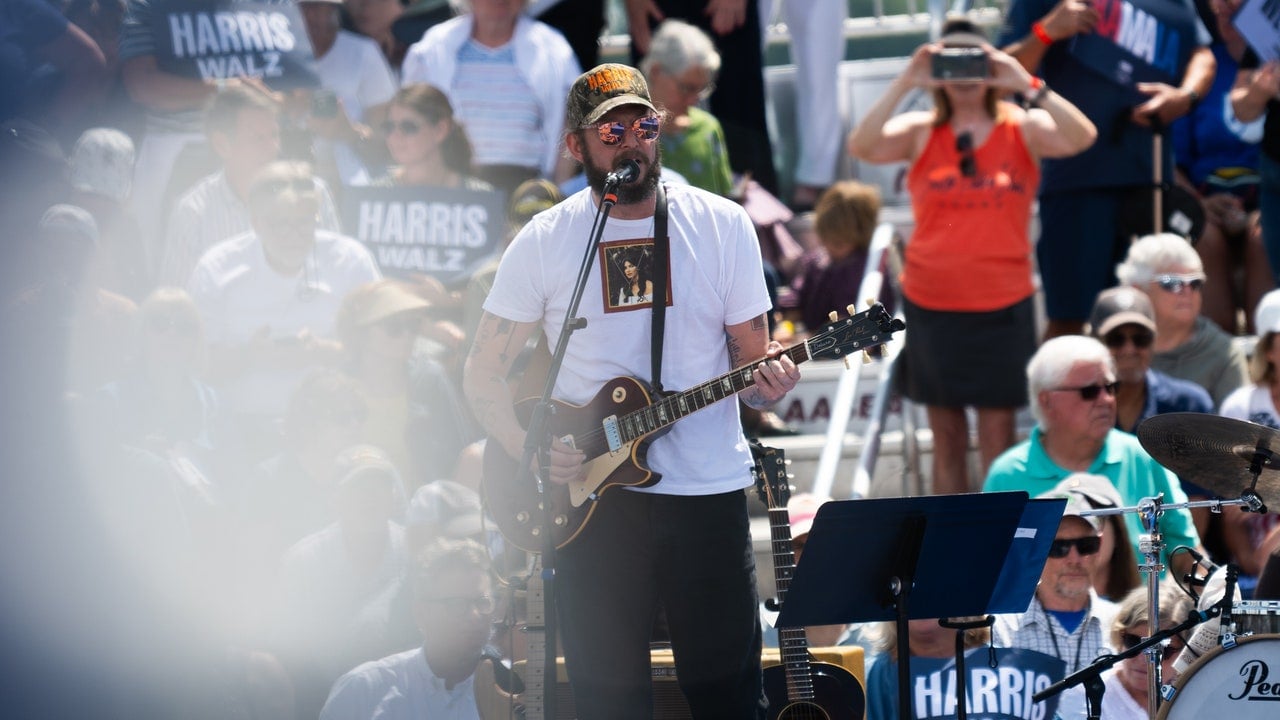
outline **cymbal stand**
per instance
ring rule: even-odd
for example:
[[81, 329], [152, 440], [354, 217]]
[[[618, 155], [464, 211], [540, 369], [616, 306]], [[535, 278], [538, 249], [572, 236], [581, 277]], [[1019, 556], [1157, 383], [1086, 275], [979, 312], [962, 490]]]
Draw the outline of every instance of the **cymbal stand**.
[[[1158, 527], [1159, 518], [1163, 515], [1163, 493], [1154, 497], [1143, 498], [1138, 504], [1137, 509], [1144, 531], [1139, 537], [1139, 550], [1143, 557], [1138, 571], [1146, 573], [1148, 593], [1148, 635], [1154, 635], [1159, 623], [1159, 577], [1165, 567], [1162, 562], [1163, 536]], [[1153, 645], [1145, 650], [1148, 669], [1148, 702], [1149, 718], [1155, 719], [1160, 700], [1162, 647]]]
[[1242, 492], [1240, 498], [1245, 504], [1248, 511], [1258, 513], [1267, 513], [1267, 508], [1261, 497], [1256, 493], [1256, 488], [1263, 466], [1277, 467], [1277, 455], [1267, 448], [1259, 444], [1255, 449], [1250, 461], [1250, 472], [1252, 480], [1249, 487]]

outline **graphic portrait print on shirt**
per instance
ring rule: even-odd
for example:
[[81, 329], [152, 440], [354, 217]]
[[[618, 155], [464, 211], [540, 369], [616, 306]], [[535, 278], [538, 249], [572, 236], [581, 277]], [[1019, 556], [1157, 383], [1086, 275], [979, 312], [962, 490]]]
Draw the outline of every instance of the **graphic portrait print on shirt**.
[[[606, 313], [618, 312], [652, 306], [653, 301], [655, 269], [653, 238], [623, 240], [601, 243], [599, 250], [600, 274], [602, 281], [603, 308]], [[671, 295], [669, 267], [660, 269], [667, 274], [667, 306], [671, 304]]]

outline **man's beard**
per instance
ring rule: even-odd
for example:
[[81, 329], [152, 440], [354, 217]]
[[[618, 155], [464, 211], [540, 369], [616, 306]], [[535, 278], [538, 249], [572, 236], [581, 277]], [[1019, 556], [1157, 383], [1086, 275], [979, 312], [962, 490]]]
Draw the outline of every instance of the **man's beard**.
[[[647, 171], [633, 182], [620, 184], [615, 191], [619, 204], [625, 205], [640, 202], [654, 195], [660, 178], [661, 168], [661, 152], [659, 146], [655, 151], [654, 161], [647, 165]], [[584, 165], [584, 171], [589, 185], [598, 195], [602, 195], [606, 176], [615, 169], [597, 166], [588, 160]], [[644, 169], [647, 164], [636, 161]]]

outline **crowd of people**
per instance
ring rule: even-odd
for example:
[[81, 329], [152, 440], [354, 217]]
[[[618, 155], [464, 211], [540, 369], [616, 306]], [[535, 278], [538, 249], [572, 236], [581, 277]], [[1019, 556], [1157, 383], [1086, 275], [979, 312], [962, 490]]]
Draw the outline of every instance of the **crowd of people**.
[[[581, 536], [559, 552], [560, 632], [581, 718], [647, 717], [651, 693], [646, 650], [657, 623], [673, 646], [680, 685], [697, 717], [754, 717], [763, 711], [758, 657], [764, 643], [743, 489], [751, 482], [744, 433], [787, 432], [771, 410], [802, 374], [778, 342], [804, 338], [856, 298], [882, 201], [877, 187], [835, 175], [840, 137], [825, 54], [843, 34], [832, 22], [795, 23], [803, 130], [790, 209], [781, 206], [765, 109], [762, 38], [769, 2], [627, 0], [634, 65], [597, 64], [604, 1], [470, 0], [426, 24], [432, 2], [310, 0], [241, 4], [162, 0], [8, 0], [0, 14], [0, 215], [11, 237], [5, 265], [3, 385], [11, 410], [4, 471], [5, 564], [42, 579], [5, 595], [24, 682], [42, 688], [44, 659], [72, 653], [85, 689], [48, 700], [47, 717], [92, 701], [102, 717], [477, 717], [473, 671], [483, 656], [500, 664], [522, 654], [495, 639], [516, 622], [515, 589], [529, 572], [529, 556], [499, 534], [481, 501], [485, 452], [522, 456], [525, 432], [511, 407], [538, 334], [554, 342], [574, 294], [573, 270], [611, 176], [625, 161], [639, 170], [616, 194], [555, 396], [583, 404], [615, 376], [648, 377], [680, 390], [755, 361], [738, 396], [678, 422], [647, 450], [658, 485], [603, 494]], [[1280, 430], [1278, 247], [1277, 67], [1260, 61], [1230, 22], [1237, 0], [1184, 1], [1157, 20], [1179, 52], [1148, 59], [1128, 88], [1108, 79], [1066, 40], [1101, 41], [1099, 9], [1084, 0], [1014, 0], [995, 43], [972, 19], [954, 18], [918, 50], [845, 140], [848, 155], [869, 163], [904, 163], [914, 219], [900, 278], [881, 298], [907, 320], [900, 391], [929, 410], [933, 493], [1012, 490], [1071, 499], [1031, 608], [970, 639], [1054, 657], [1066, 673], [1154, 628], [1138, 598], [1141, 524], [1135, 513], [1101, 519], [1080, 509], [1129, 507], [1157, 493], [1174, 503], [1216, 494], [1158, 465], [1133, 435], [1143, 420], [1163, 412], [1215, 413]], [[1192, 570], [1184, 546], [1239, 565], [1245, 595], [1275, 593], [1280, 516], [1227, 509], [1163, 514], [1164, 563], [1175, 578]], [[591, 460], [566, 432], [546, 449], [551, 485], [580, 483]], [[897, 645], [890, 631], [831, 625], [810, 636], [877, 652]], [[931, 673], [949, 656], [951, 635], [913, 626], [910, 653]], [[891, 659], [868, 676], [870, 717], [893, 717], [897, 693]], [[980, 56], [980, 75], [941, 80], [938, 59]], [[1108, 683], [1140, 705], [1136, 667], [1123, 666]], [[76, 604], [89, 596], [128, 622], [96, 624]], [[903, 99], [928, 91], [932, 110], [897, 113]], [[1036, 426], [1020, 440], [1015, 411], [1029, 405]], [[120, 648], [110, 668], [86, 657], [99, 647]], [[1048, 326], [1037, 333], [1036, 291], [1044, 295]], [[1259, 336], [1249, 359], [1240, 337]]]

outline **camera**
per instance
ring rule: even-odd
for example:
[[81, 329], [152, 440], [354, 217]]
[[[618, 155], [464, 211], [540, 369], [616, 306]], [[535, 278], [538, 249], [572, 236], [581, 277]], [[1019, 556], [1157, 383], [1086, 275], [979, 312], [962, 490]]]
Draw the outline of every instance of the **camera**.
[[943, 81], [980, 80], [990, 76], [988, 59], [984, 50], [980, 48], [944, 48], [932, 56], [932, 78]]
[[332, 90], [326, 89], [318, 89], [312, 94], [311, 111], [312, 116], [319, 118], [332, 118], [337, 116], [338, 108], [338, 103], [336, 94]]

